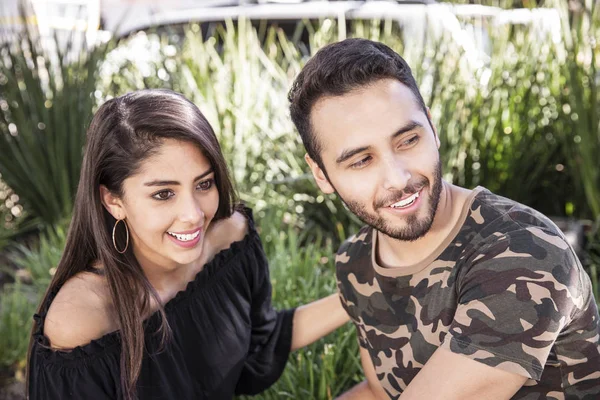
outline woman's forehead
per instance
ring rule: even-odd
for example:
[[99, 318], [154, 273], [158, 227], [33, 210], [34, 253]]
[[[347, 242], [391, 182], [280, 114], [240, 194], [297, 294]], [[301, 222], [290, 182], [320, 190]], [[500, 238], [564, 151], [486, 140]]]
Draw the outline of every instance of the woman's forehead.
[[137, 176], [152, 175], [156, 175], [156, 178], [165, 177], [182, 177], [182, 179], [190, 175], [197, 176], [199, 172], [203, 172], [211, 167], [210, 161], [203, 153], [198, 145], [190, 142], [171, 139], [166, 139], [158, 146], [151, 156], [142, 161], [139, 166]]

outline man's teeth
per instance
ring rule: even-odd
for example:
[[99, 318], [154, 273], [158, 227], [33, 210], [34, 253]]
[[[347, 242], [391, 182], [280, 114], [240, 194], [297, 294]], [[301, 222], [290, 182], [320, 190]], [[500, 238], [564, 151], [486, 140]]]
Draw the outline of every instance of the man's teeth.
[[199, 230], [192, 234], [179, 234], [170, 232], [166, 232], [170, 235], [181, 241], [190, 241], [196, 238], [197, 238], [200, 233], [200, 230]]
[[392, 208], [404, 208], [413, 204], [419, 196], [419, 192], [415, 193], [411, 196], [394, 204], [391, 205]]

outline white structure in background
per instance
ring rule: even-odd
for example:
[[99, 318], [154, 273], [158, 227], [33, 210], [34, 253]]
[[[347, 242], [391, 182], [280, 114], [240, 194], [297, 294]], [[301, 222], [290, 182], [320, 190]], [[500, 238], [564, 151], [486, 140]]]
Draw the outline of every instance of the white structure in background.
[[[12, 34], [21, 30], [28, 24], [36, 25], [41, 37], [43, 46], [49, 50], [55, 50], [56, 44], [63, 50], [71, 39], [71, 51], [77, 52], [85, 45], [92, 46], [97, 43], [102, 33], [99, 29], [101, 13], [100, 0], [25, 0], [25, 5], [28, 16], [25, 22], [22, 17], [19, 8], [23, 0], [2, 0], [0, 7], [0, 33], [3, 39], [10, 38]], [[82, 34], [73, 36], [73, 32]], [[56, 36], [58, 43], [54, 40]]]
[[164, 26], [192, 22], [208, 23], [241, 18], [274, 21], [299, 21], [305, 19], [336, 19], [341, 22], [358, 19], [372, 19], [391, 20], [402, 26], [403, 43], [410, 43], [412, 48], [422, 46], [428, 33], [436, 37], [447, 35], [464, 50], [468, 64], [476, 69], [486, 64], [491, 49], [486, 28], [507, 24], [527, 24], [537, 27], [541, 38], [550, 33], [554, 40], [560, 40], [561, 23], [559, 13], [552, 8], [504, 10], [496, 7], [473, 5], [456, 5], [428, 0], [348, 0], [337, 1], [317, 0], [113, 0], [102, 0], [102, 17], [104, 29], [121, 36], [154, 26]]
[[30, 0], [35, 14], [40, 32], [44, 36], [52, 36], [56, 33], [60, 35], [69, 35], [71, 31], [85, 32], [86, 41], [91, 44], [95, 43], [97, 39], [97, 35], [100, 25], [100, 0]]
[[[446, 35], [463, 48], [468, 67], [479, 68], [487, 63], [490, 49], [487, 27], [507, 24], [528, 24], [536, 26], [541, 36], [550, 33], [554, 40], [560, 40], [561, 21], [558, 12], [553, 9], [529, 9], [504, 10], [499, 8], [476, 5], [455, 5], [428, 0], [346, 0], [338, 1], [316, 0], [29, 0], [33, 8], [39, 28], [46, 45], [51, 48], [54, 44], [53, 35], [57, 35], [61, 47], [67, 42], [73, 29], [85, 33], [85, 41], [89, 47], [100, 41], [106, 41], [112, 35], [121, 36], [155, 26], [164, 26], [192, 22], [208, 23], [240, 18], [274, 21], [299, 21], [305, 19], [336, 19], [341, 22], [358, 19], [376, 19], [396, 21], [402, 28], [403, 42], [411, 44], [410, 48], [420, 48], [430, 33], [434, 38]], [[0, 0], [0, 32], [7, 27], [6, 21], [18, 16], [18, 0]], [[74, 43], [75, 51], [83, 46], [83, 36], [79, 36], [80, 43]], [[99, 30], [101, 21], [103, 32]], [[341, 26], [341, 36], [345, 34]]]

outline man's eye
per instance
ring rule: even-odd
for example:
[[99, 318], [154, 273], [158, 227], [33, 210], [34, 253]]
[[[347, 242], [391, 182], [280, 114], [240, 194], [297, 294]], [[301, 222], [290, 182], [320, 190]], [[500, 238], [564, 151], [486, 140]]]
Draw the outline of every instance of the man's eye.
[[410, 146], [418, 142], [419, 138], [418, 136], [414, 136], [406, 140], [401, 143], [402, 146]]
[[214, 183], [214, 179], [210, 179], [203, 181], [198, 184], [198, 188], [202, 191], [206, 191], [212, 188], [212, 187]]
[[162, 201], [170, 199], [174, 194], [172, 191], [168, 190], [164, 190], [154, 194], [152, 197], [157, 200], [161, 200]]
[[371, 159], [371, 156], [368, 156], [350, 165], [351, 168], [358, 169], [363, 167], [366, 166]]

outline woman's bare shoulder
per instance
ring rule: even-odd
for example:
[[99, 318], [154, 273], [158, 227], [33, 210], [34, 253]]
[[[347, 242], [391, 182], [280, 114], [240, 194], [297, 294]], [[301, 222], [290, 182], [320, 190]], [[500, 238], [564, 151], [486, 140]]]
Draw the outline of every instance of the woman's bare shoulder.
[[99, 274], [88, 272], [81, 272], [71, 278], [62, 286], [50, 305], [44, 324], [44, 333], [53, 348], [65, 350], [84, 345], [117, 329], [117, 322], [110, 298], [110, 292], [105, 277]]
[[208, 235], [214, 254], [221, 250], [229, 248], [232, 244], [232, 243], [243, 240], [248, 233], [249, 225], [247, 217], [239, 211], [235, 211], [230, 217], [219, 220], [214, 223], [209, 230]]

